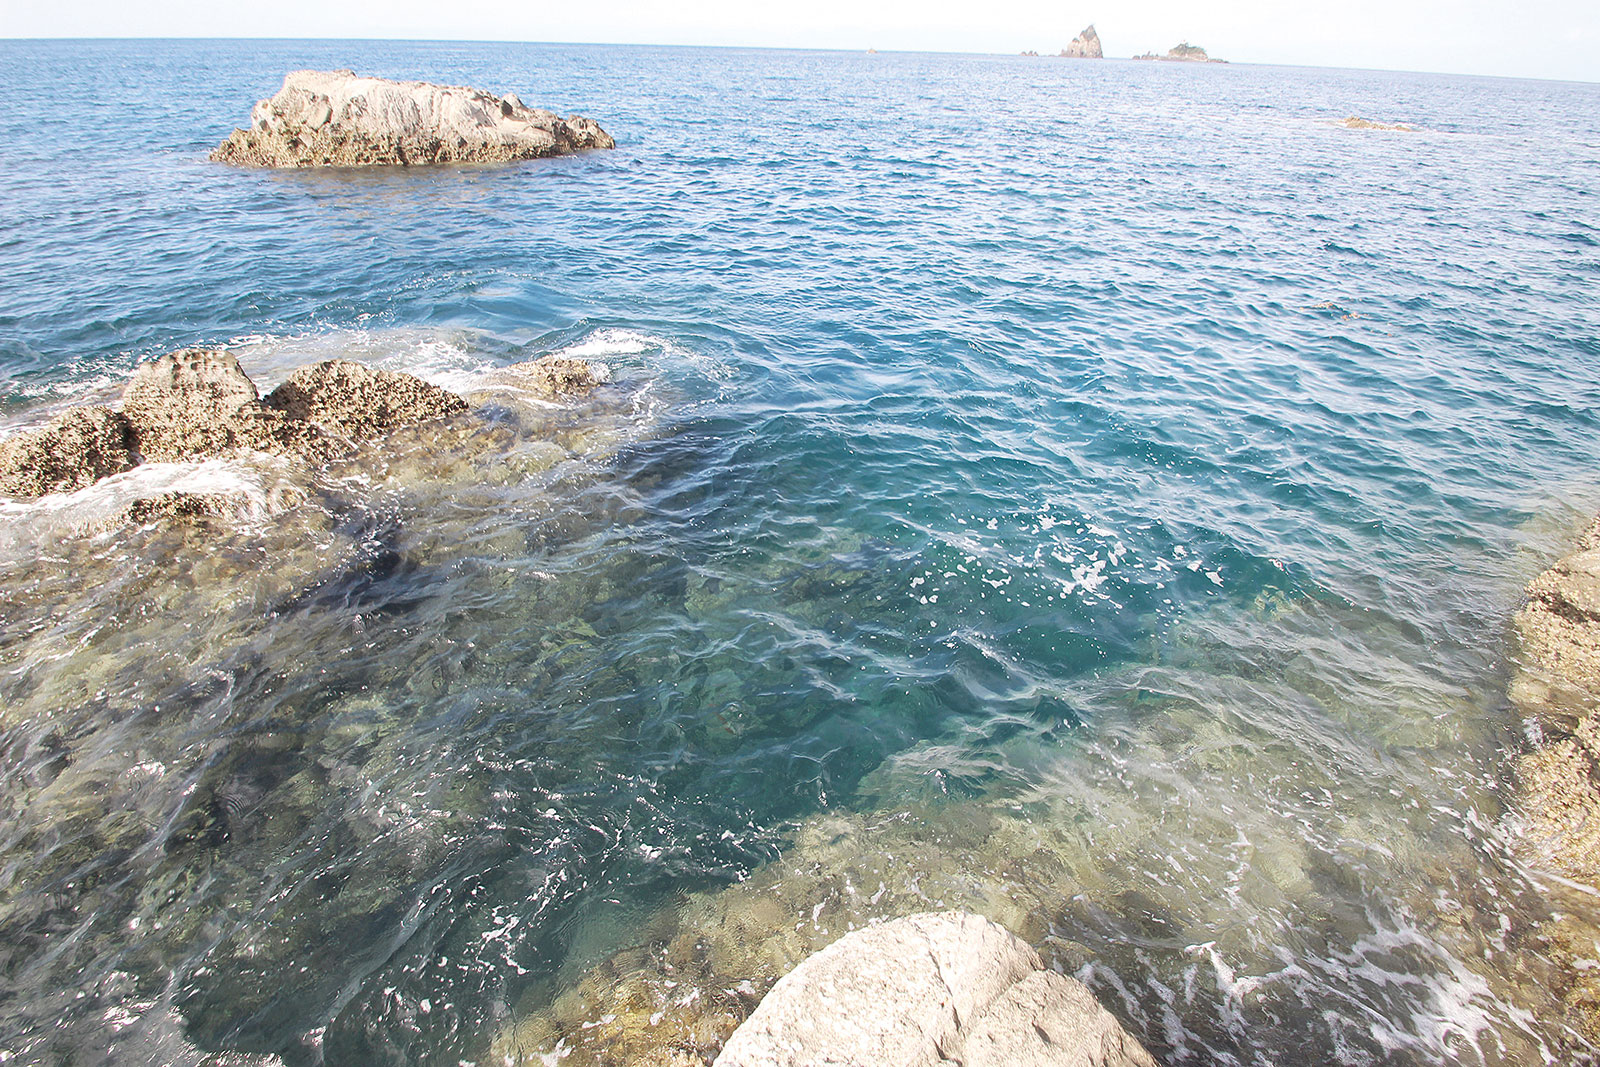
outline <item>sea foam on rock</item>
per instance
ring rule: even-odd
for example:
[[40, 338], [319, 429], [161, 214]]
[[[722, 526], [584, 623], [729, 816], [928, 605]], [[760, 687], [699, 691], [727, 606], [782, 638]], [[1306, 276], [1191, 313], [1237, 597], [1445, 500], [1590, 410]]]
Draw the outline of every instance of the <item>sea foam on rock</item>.
[[276, 167], [383, 165], [511, 161], [566, 154], [586, 149], [615, 148], [615, 140], [593, 120], [575, 115], [562, 119], [550, 111], [526, 107], [514, 93], [499, 97], [480, 89], [358, 76], [350, 71], [306, 71], [288, 73], [279, 92], [252, 108], [250, 128], [236, 130], [211, 155], [211, 160], [245, 166]]
[[952, 1062], [974, 1067], [1155, 1067], [1155, 1062], [1081, 983], [1045, 969], [1036, 951], [999, 925], [967, 912], [918, 913], [851, 933], [801, 963], [775, 985], [754, 1012], [730, 1038], [716, 1061], [717, 1067], [800, 1067], [815, 1064], [849, 1064], [855, 1067], [931, 1067]]

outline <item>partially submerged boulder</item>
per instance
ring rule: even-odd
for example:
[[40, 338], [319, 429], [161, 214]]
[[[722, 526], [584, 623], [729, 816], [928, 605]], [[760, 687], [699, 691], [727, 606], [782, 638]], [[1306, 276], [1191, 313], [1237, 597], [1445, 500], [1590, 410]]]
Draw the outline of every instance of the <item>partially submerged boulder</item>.
[[1156, 1067], [1153, 1059], [1080, 983], [1047, 970], [1034, 950], [1002, 927], [969, 912], [920, 913], [850, 933], [803, 962], [778, 982], [729, 1040], [716, 1061], [717, 1067], [806, 1067], [823, 1064], [848, 1064], [852, 1067], [933, 1067], [953, 1062], [972, 1067]]
[[130, 469], [135, 464], [128, 423], [122, 414], [105, 407], [85, 407], [68, 410], [39, 429], [24, 431], [0, 442], [0, 493], [27, 497], [79, 490], [102, 478]]
[[605, 366], [574, 357], [552, 354], [539, 359], [511, 365], [500, 372], [500, 377], [509, 384], [552, 397], [570, 396], [586, 392], [609, 380], [609, 369]]
[[593, 120], [573, 115], [563, 120], [550, 111], [526, 107], [515, 94], [499, 96], [474, 88], [356, 76], [349, 71], [299, 71], [288, 74], [278, 94], [257, 103], [252, 111], [250, 128], [236, 130], [211, 155], [211, 160], [245, 166], [284, 167], [382, 165], [511, 161], [615, 147], [615, 140]]
[[371, 368], [349, 360], [330, 360], [298, 369], [264, 399], [265, 406], [298, 421], [310, 423], [343, 437], [360, 440], [392, 431], [402, 426], [466, 413], [469, 407], [461, 397], [411, 374]]

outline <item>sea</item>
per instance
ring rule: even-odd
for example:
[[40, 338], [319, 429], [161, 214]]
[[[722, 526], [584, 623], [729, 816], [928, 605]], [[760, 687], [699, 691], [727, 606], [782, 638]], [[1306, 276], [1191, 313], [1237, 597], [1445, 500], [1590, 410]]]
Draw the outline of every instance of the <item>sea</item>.
[[[959, 905], [1000, 919], [1093, 992], [1163, 1064], [1555, 1064], [1586, 1056], [1542, 930], [1595, 897], [1544, 872], [1519, 829], [1514, 774], [1530, 734], [1506, 697], [1521, 593], [1600, 509], [1600, 84], [1349, 70], [988, 56], [487, 43], [0, 41], [0, 434], [80, 403], [114, 403], [138, 362], [187, 346], [228, 347], [264, 391], [300, 365], [336, 357], [414, 373], [475, 399], [469, 425], [368, 443], [356, 460], [319, 470], [264, 456], [147, 467], [77, 493], [0, 505], [0, 1064], [310, 1065], [649, 1062], [591, 1038], [614, 1030], [646, 1052], [666, 1010], [746, 1012], [781, 968], [759, 946], [803, 934], [817, 945], [865, 922]], [[268, 172], [211, 164], [206, 155], [294, 70], [309, 68], [477, 86], [600, 122], [617, 149], [512, 165]], [[492, 389], [500, 368], [556, 352], [602, 365], [610, 380], [587, 399], [554, 403]], [[129, 500], [169, 490], [231, 493], [235, 515], [118, 522]], [[658, 977], [677, 1000], [629, 1015], [604, 998]], [[672, 1040], [709, 1059], [716, 1027]], [[672, 943], [703, 948], [693, 966], [660, 955]], [[1350, 115], [1411, 130], [1346, 129]]]

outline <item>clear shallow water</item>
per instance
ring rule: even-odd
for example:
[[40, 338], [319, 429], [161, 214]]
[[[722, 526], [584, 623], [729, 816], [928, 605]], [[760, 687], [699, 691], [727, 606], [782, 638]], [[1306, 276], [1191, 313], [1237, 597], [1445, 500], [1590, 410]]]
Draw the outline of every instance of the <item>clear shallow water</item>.
[[[47, 507], [0, 509], [0, 781], [0, 1045], [14, 1062], [183, 1062], [215, 1049], [277, 1054], [292, 1064], [473, 1061], [517, 1014], [537, 1013], [674, 901], [748, 876], [820, 813], [910, 812], [956, 841], [982, 810], [1048, 840], [1051, 863], [1030, 867], [1030, 934], [1089, 981], [1164, 1061], [1538, 1064], [1571, 1053], [1532, 926], [1546, 912], [1503, 843], [1502, 783], [1520, 734], [1502, 700], [1505, 621], [1519, 590], [1594, 505], [1600, 323], [1600, 87], [1354, 72], [957, 57], [474, 45], [5, 42], [0, 127], [0, 392], [10, 426], [116, 388], [138, 358], [192, 343], [233, 342], [263, 384], [301, 362], [341, 355], [402, 367], [466, 391], [495, 366], [562, 349], [607, 362], [617, 382], [591, 409], [562, 413], [497, 401], [494, 432], [468, 442], [401, 440], [356, 468], [323, 472], [311, 500], [271, 520], [68, 536]], [[619, 151], [504, 168], [282, 175], [228, 171], [203, 157], [288, 70], [308, 66], [481, 85], [601, 120]], [[995, 844], [907, 855], [901, 866], [1015, 862]], [[1424, 127], [1411, 136], [1333, 127], [1348, 113]], [[247, 467], [197, 475], [267, 488], [285, 472]]]

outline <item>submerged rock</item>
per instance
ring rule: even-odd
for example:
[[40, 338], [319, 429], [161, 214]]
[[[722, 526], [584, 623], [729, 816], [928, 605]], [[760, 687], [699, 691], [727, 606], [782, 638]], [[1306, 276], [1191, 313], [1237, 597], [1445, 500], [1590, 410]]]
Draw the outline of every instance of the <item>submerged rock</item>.
[[1064, 58], [1087, 58], [1098, 59], [1103, 58], [1102, 46], [1095, 27], [1091, 24], [1072, 40], [1065, 49], [1061, 51], [1060, 56]]
[[70, 409], [39, 429], [24, 431], [0, 442], [0, 493], [26, 498], [81, 489], [100, 479], [129, 469], [135, 464], [128, 422], [121, 413], [100, 406]]
[[526, 107], [513, 93], [501, 97], [473, 88], [356, 76], [352, 71], [299, 71], [288, 74], [280, 91], [252, 108], [250, 129], [237, 129], [210, 156], [214, 161], [246, 166], [285, 167], [381, 165], [510, 161], [565, 154], [587, 149], [616, 147], [614, 139], [592, 120], [575, 115], [563, 120], [550, 111]]
[[720, 1067], [784, 1067], [830, 1063], [872, 1067], [920, 1067], [955, 1062], [971, 1067], [1030, 1065], [1068, 1067], [1154, 1067], [1154, 1061], [1080, 983], [1047, 970], [1034, 950], [1002, 927], [974, 914], [958, 912], [916, 914], [851, 933], [808, 959], [782, 978], [729, 1040], [715, 1063]]
[[609, 369], [603, 365], [568, 356], [550, 355], [539, 359], [511, 365], [500, 372], [500, 378], [508, 384], [553, 397], [569, 396], [586, 392], [609, 380]]
[[392, 371], [373, 369], [350, 360], [331, 360], [298, 369], [264, 399], [265, 406], [344, 437], [362, 439], [389, 432], [401, 426], [465, 413], [469, 407], [461, 397], [415, 376]]

